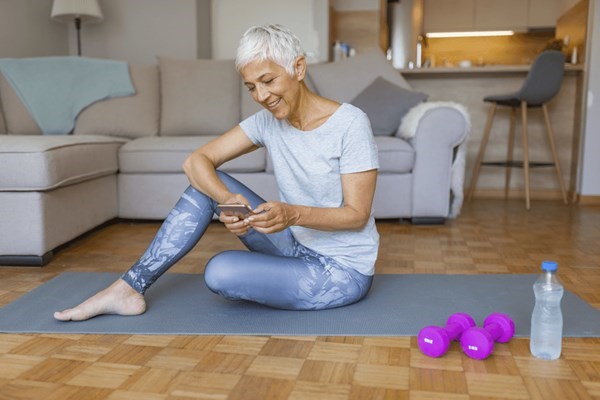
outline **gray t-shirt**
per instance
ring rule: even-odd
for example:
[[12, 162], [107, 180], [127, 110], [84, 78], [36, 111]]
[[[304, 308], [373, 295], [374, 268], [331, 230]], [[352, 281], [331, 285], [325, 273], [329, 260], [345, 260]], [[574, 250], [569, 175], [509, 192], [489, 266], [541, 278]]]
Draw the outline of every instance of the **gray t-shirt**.
[[[267, 149], [270, 155], [279, 190], [281, 201], [291, 204], [327, 208], [338, 208], [343, 206], [344, 202], [341, 179], [341, 174], [356, 173], [378, 168], [377, 150], [368, 118], [364, 112], [352, 105], [343, 103], [324, 124], [314, 130], [302, 131], [295, 128], [286, 120], [278, 120], [267, 110], [262, 110], [241, 122], [240, 126], [254, 144]], [[372, 209], [371, 215], [365, 227], [360, 230], [323, 231], [297, 226], [289, 227], [298, 242], [307, 247], [365, 275], [373, 275], [379, 241]]]

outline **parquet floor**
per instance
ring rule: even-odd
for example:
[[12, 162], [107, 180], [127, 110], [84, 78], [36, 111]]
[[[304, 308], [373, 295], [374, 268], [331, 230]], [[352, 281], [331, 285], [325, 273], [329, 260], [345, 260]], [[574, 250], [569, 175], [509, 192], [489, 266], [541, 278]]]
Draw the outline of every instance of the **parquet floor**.
[[[600, 399], [600, 338], [564, 338], [562, 358], [553, 362], [537, 360], [529, 354], [529, 339], [517, 339], [497, 346], [494, 354], [485, 361], [474, 361], [461, 354], [456, 343], [442, 359], [430, 359], [420, 354], [414, 337], [311, 337], [191, 336], [0, 334], [0, 399], [109, 399], [113, 400], [204, 399], [461, 399]], [[568, 289], [600, 308], [600, 208], [566, 207], [554, 201], [533, 201], [531, 212], [526, 212], [522, 201], [476, 200], [465, 206], [460, 217], [441, 226], [414, 226], [396, 221], [380, 221], [381, 253], [377, 267], [378, 273], [416, 273], [481, 274], [537, 272], [542, 259], [553, 259], [559, 262], [559, 275]], [[0, 305], [5, 305], [63, 271], [123, 271], [142, 253], [159, 224], [120, 222], [88, 234], [59, 251], [52, 262], [43, 268], [0, 268]], [[233, 247], [242, 248], [235, 238], [216, 222], [197, 247], [171, 271], [175, 272], [200, 273], [204, 264], [213, 253]]]

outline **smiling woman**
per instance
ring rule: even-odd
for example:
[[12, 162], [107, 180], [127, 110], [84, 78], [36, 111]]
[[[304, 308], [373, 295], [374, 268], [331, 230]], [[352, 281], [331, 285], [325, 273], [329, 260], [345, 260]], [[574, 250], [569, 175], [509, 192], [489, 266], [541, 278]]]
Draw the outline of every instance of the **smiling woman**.
[[[214, 256], [205, 267], [205, 282], [211, 290], [229, 299], [252, 301], [277, 308], [301, 310], [334, 308], [357, 302], [367, 294], [372, 282], [379, 241], [372, 210], [378, 164], [377, 152], [368, 118], [364, 112], [349, 104], [340, 104], [312, 93], [304, 83], [307, 65], [299, 40], [292, 32], [278, 24], [250, 28], [241, 38], [236, 65], [251, 95], [264, 109], [193, 152], [184, 163], [184, 170], [191, 184], [164, 222], [146, 252], [117, 282], [75, 308], [55, 313], [58, 320], [83, 320], [102, 313], [139, 314], [145, 311], [144, 293], [158, 278], [194, 247], [202, 237], [214, 214], [251, 251], [227, 251]], [[270, 154], [278, 185], [280, 201], [266, 201], [230, 176], [218, 170], [221, 164], [264, 146]], [[239, 204], [249, 206], [253, 212], [246, 215], [225, 212], [219, 204]]]

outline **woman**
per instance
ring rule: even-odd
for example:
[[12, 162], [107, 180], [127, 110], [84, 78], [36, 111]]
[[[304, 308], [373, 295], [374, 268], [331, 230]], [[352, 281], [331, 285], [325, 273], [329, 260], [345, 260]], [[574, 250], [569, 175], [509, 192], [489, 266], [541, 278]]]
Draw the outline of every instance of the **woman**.
[[[76, 307], [53, 314], [58, 320], [83, 320], [104, 313], [135, 315], [145, 312], [144, 293], [156, 279], [189, 251], [201, 238], [215, 213], [219, 213], [219, 220], [246, 245], [250, 251], [227, 251], [216, 255], [207, 263], [204, 276], [206, 284], [212, 291], [230, 299], [252, 301], [278, 308], [300, 310], [333, 308], [353, 303], [364, 297], [371, 286], [379, 239], [372, 212], [372, 205], [378, 165], [377, 153], [368, 119], [362, 111], [348, 104], [340, 104], [312, 93], [303, 82], [306, 72], [306, 63], [298, 38], [283, 26], [252, 27], [243, 35], [237, 51], [236, 66], [254, 100], [266, 109], [251, 116], [229, 131], [193, 152], [185, 162], [183, 168], [191, 184], [168, 216], [145, 254], [116, 282]], [[239, 182], [217, 169], [222, 163], [265, 146], [271, 157], [282, 201], [265, 201]], [[218, 204], [248, 204], [254, 212], [245, 217], [229, 214], [219, 209]]]

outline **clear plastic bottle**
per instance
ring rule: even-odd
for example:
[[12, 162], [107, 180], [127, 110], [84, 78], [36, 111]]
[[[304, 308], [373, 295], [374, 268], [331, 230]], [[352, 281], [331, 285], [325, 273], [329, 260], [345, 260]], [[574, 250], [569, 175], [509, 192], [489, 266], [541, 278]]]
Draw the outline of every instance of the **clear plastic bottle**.
[[556, 275], [557, 267], [557, 263], [553, 261], [542, 261], [542, 268], [543, 272], [533, 285], [533, 289], [535, 296], [535, 304], [531, 321], [531, 327], [530, 350], [533, 356], [543, 359], [552, 360], [559, 358], [561, 353], [562, 343], [562, 339], [563, 319], [560, 304], [564, 291], [563, 287]]

